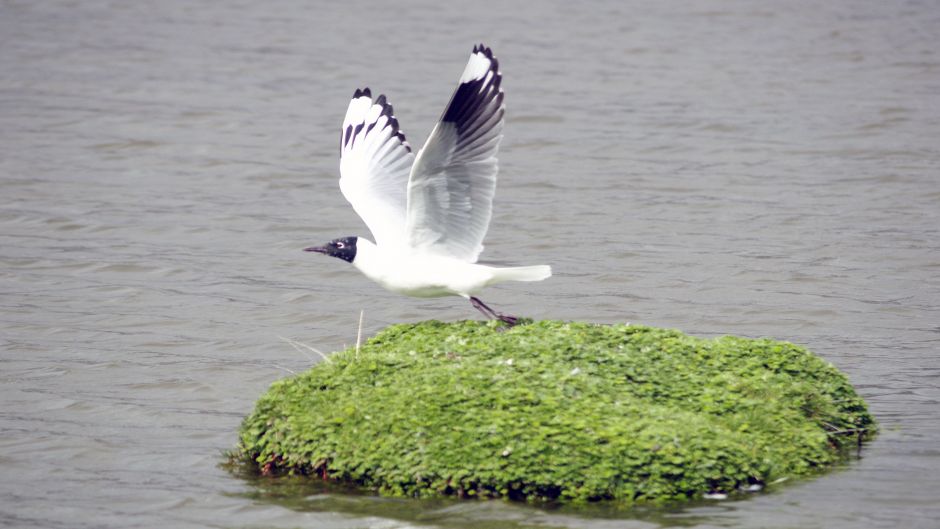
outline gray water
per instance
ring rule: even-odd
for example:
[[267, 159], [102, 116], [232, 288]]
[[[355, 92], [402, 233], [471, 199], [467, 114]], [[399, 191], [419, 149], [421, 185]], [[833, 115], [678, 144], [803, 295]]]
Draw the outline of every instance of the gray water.
[[[940, 6], [935, 2], [469, 2], [185, 2], [0, 1], [0, 526], [29, 528], [178, 527], [569, 527], [610, 528], [685, 527], [937, 527], [940, 514], [940, 130]], [[696, 335], [768, 336], [804, 344], [843, 370], [870, 404], [884, 431], [857, 458], [835, 472], [740, 499], [620, 513], [602, 509], [546, 510], [500, 502], [418, 502], [354, 496], [229, 473], [219, 466], [243, 418], [271, 382], [315, 364], [316, 354], [295, 351], [282, 337], [329, 351], [354, 343], [361, 309], [367, 336], [393, 322], [481, 317], [462, 299], [416, 300], [382, 291], [340, 261], [300, 252], [304, 246], [367, 231], [339, 194], [336, 139], [348, 99], [357, 86], [387, 93], [412, 144], [421, 144], [449, 96], [474, 42], [491, 44], [502, 64], [508, 109], [499, 187], [484, 260], [504, 264], [552, 264], [557, 274], [546, 282], [493, 288], [482, 298], [500, 310], [532, 317], [671, 326]]]

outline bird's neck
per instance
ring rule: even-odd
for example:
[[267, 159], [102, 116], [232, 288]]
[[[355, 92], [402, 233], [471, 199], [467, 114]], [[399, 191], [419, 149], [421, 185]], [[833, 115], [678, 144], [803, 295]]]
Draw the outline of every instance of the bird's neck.
[[366, 275], [370, 277], [374, 276], [379, 271], [383, 261], [382, 252], [375, 243], [364, 238], [358, 236], [356, 247], [356, 255], [352, 263], [359, 270]]

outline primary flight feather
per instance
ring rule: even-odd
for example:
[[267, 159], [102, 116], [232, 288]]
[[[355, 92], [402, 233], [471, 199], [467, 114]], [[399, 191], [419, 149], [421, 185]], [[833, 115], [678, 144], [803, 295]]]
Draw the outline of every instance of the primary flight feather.
[[501, 268], [476, 264], [492, 214], [492, 204], [498, 172], [497, 153], [502, 134], [505, 109], [498, 62], [489, 48], [482, 45], [475, 46], [450, 102], [417, 155], [413, 153], [384, 94], [373, 100], [370, 89], [357, 89], [349, 105], [340, 135], [340, 190], [371, 231], [376, 243], [360, 237], [338, 238], [324, 245], [304, 249], [344, 259], [386, 289], [415, 297], [462, 296], [485, 315], [513, 325], [517, 318], [494, 311], [475, 296], [484, 287], [504, 281], [537, 281], [552, 276], [547, 265]]

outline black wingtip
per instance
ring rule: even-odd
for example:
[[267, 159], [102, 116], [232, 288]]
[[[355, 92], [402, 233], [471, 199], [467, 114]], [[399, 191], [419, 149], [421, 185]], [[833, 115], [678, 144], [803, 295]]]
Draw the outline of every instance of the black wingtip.
[[502, 106], [504, 96], [500, 86], [502, 77], [499, 69], [499, 65], [490, 48], [482, 44], [474, 45], [474, 54], [478, 53], [484, 55], [490, 63], [487, 71], [493, 75], [485, 74], [477, 78], [465, 81], [458, 86], [442, 116], [440, 121], [456, 123], [459, 132], [472, 129], [472, 124], [484, 121], [493, 115], [492, 111], [487, 112], [490, 103], [495, 99], [497, 108]]
[[403, 132], [403, 131], [400, 130], [396, 132], [396, 135], [403, 146], [406, 148], [407, 152], [411, 153], [412, 151], [410, 144], [407, 141]]
[[473, 53], [481, 53], [489, 59], [494, 60], [493, 53], [491, 49], [481, 42], [479, 45], [474, 45]]

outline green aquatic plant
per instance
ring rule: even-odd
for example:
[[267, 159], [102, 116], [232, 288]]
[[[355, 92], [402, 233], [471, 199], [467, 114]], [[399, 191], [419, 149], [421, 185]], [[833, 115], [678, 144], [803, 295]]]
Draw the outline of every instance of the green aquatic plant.
[[571, 502], [610, 500], [626, 503], [680, 500], [753, 487], [779, 479], [810, 474], [844, 459], [847, 449], [874, 434], [875, 424], [864, 403], [841, 372], [800, 346], [772, 340], [731, 337], [700, 339], [671, 330], [634, 325], [602, 325], [553, 321], [527, 322], [505, 330], [495, 322], [427, 322], [390, 326], [357, 349], [341, 350], [303, 374], [275, 382], [244, 421], [234, 458], [250, 462], [264, 473], [304, 474], [379, 491], [386, 495], [424, 497], [452, 495]]

